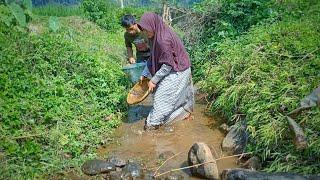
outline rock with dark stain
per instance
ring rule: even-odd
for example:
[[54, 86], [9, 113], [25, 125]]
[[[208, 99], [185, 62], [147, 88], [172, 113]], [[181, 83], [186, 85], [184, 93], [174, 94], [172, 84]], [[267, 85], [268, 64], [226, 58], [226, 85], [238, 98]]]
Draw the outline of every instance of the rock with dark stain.
[[107, 178], [105, 179], [110, 180], [122, 180], [121, 176], [121, 172], [117, 171], [114, 171], [110, 172], [108, 175], [107, 173]]
[[95, 160], [89, 160], [84, 163], [81, 168], [84, 174], [85, 173], [87, 175], [96, 175], [102, 173], [107, 173], [115, 170], [115, 165], [111, 163], [107, 162], [103, 160], [93, 159]]
[[109, 162], [113, 164], [117, 167], [123, 167], [127, 164], [125, 160], [120, 157], [116, 156], [111, 156], [108, 158], [108, 162]]
[[229, 132], [230, 131], [230, 127], [225, 123], [221, 124], [221, 126], [220, 124], [219, 129], [225, 132]]
[[217, 165], [209, 147], [204, 143], [199, 142], [194, 144], [193, 145], [189, 151], [188, 156], [188, 162], [189, 166], [207, 162], [211, 162], [213, 163], [208, 163], [190, 168], [192, 175], [199, 176], [208, 179], [218, 179], [219, 175]]
[[130, 160], [127, 165], [123, 168], [122, 175], [121, 174], [122, 179], [141, 179], [143, 176], [142, 169], [141, 171], [141, 166], [134, 162], [130, 162]]
[[260, 157], [254, 156], [252, 157], [246, 161], [243, 165], [240, 166], [243, 168], [244, 168], [252, 170], [257, 170], [261, 169], [262, 165], [261, 166], [261, 162], [259, 158]]
[[246, 130], [246, 126], [247, 128], [245, 121], [241, 122], [239, 122], [232, 126], [229, 132], [222, 142], [222, 147], [223, 151], [233, 152], [231, 153], [236, 154], [242, 153], [245, 149], [247, 142], [248, 136]]

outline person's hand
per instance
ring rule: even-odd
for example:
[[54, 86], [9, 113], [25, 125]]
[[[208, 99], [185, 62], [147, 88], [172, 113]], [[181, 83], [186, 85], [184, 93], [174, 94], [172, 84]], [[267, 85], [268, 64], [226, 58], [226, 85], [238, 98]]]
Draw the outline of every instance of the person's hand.
[[149, 91], [152, 92], [153, 92], [153, 91], [156, 86], [156, 84], [155, 84], [151, 81], [148, 82]]
[[140, 82], [141, 82], [146, 78], [144, 76], [140, 76]]
[[136, 58], [130, 57], [129, 59], [129, 63], [132, 64], [134, 64], [136, 62], [135, 59]]

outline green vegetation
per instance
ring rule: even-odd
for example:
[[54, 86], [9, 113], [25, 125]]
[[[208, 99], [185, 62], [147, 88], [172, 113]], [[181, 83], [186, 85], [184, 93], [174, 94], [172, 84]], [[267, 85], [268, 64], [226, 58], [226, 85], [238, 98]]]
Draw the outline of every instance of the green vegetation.
[[74, 16], [82, 16], [83, 14], [83, 10], [80, 5], [70, 5], [68, 6], [56, 4], [47, 4], [49, 5], [37, 7], [32, 9], [33, 14], [43, 16], [55, 16], [59, 17]]
[[[301, 151], [295, 149], [290, 130], [284, 114], [298, 107], [301, 99], [311, 93], [313, 89], [320, 85], [320, 51], [319, 46], [320, 38], [320, 3], [316, 1], [292, 1], [284, 3], [269, 3], [265, 1], [253, 1], [264, 8], [264, 3], [270, 7], [270, 11], [278, 16], [265, 16], [263, 11], [247, 11], [243, 9], [237, 12], [240, 7], [247, 7], [247, 0], [228, 5], [228, 11], [231, 15], [226, 14], [222, 3], [219, 16], [230, 19], [223, 20], [230, 29], [220, 31], [221, 25], [219, 19], [217, 24], [210, 29], [205, 29], [206, 34], [201, 45], [191, 51], [195, 66], [194, 73], [202, 89], [213, 99], [211, 110], [215, 112], [222, 112], [229, 120], [231, 125], [240, 117], [246, 119], [250, 138], [247, 150], [261, 157], [264, 161], [265, 171], [287, 171], [308, 174], [315, 174], [320, 173], [320, 143], [319, 139], [320, 125], [320, 109], [315, 108], [300, 115], [296, 120], [303, 127], [308, 139], [308, 149]], [[284, 105], [289, 109], [284, 113], [279, 109]], [[230, 18], [233, 13], [237, 15], [234, 19]], [[247, 18], [236, 18], [239, 14]], [[209, 31], [215, 33], [210, 35]]]
[[[124, 98], [128, 83], [120, 68], [124, 61], [124, 40], [119, 22], [122, 15], [130, 13], [139, 18], [146, 9], [121, 8], [104, 0], [84, 0], [80, 6], [68, 6], [52, 5], [31, 9], [30, 0], [22, 0], [6, 4], [0, 0], [0, 161], [0, 169], [1, 179], [45, 179], [74, 168], [77, 172], [84, 160], [97, 156], [95, 151], [100, 144], [104, 144], [106, 139], [120, 123], [125, 114], [126, 107]], [[308, 148], [304, 150], [295, 150], [285, 114], [299, 106], [299, 101], [320, 84], [320, 70], [320, 3], [315, 0], [295, 0], [287, 1], [259, 0], [255, 1], [247, 0], [206, 0], [193, 7], [194, 12], [205, 17], [201, 27], [192, 18], [191, 27], [182, 29], [181, 34], [189, 34], [184, 31], [194, 31], [198, 36], [194, 38], [184, 36], [192, 59], [194, 77], [203, 91], [207, 93], [212, 100], [211, 111], [223, 113], [229, 120], [228, 124], [232, 124], [237, 120], [243, 118], [247, 121], [248, 129], [250, 136], [247, 150], [263, 158], [264, 171], [287, 171], [308, 174], [320, 174], [320, 108], [314, 108], [299, 115], [295, 120], [304, 128], [308, 141]], [[287, 107], [284, 113], [282, 107]]]
[[5, 6], [0, 2], [0, 7], [1, 7], [0, 11], [3, 16], [1, 19], [1, 22], [8, 26], [11, 24], [16, 24], [20, 26], [18, 27], [26, 27], [28, 21], [30, 21], [32, 17], [32, 4], [31, 0], [26, 0], [22, 1], [16, 2], [15, 1], [8, 3], [8, 9], [6, 8], [1, 8]]
[[137, 8], [127, 7], [122, 9], [111, 2], [110, 1], [100, 0], [93, 1], [91, 0], [84, 0], [82, 4], [86, 17], [90, 20], [97, 23], [100, 27], [109, 31], [115, 31], [121, 28], [120, 21], [120, 19], [123, 15], [127, 14], [131, 14], [135, 16], [138, 20], [145, 11], [150, 10], [150, 8]]
[[107, 33], [94, 24], [79, 17], [57, 18], [53, 20], [60, 24], [54, 33], [49, 26], [49, 17], [36, 17], [34, 21], [29, 22], [26, 28], [17, 27], [13, 15], [8, 7], [0, 4], [0, 45], [0, 105], [0, 170], [1, 178], [29, 179], [42, 179], [74, 167], [77, 171], [85, 159], [96, 157], [96, 149], [100, 144], [104, 144], [106, 139], [120, 123], [125, 113], [126, 105], [124, 100], [127, 85], [127, 81], [121, 69], [123, 40], [121, 35]]

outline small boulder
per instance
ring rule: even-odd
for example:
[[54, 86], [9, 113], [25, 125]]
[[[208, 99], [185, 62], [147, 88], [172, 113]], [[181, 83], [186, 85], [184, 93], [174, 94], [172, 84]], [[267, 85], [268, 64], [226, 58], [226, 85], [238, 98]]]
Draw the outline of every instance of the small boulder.
[[178, 172], [173, 172], [175, 173], [171, 173], [165, 176], [164, 179], [167, 180], [184, 180], [185, 179], [183, 175], [182, 174]]
[[261, 166], [261, 162], [259, 158], [260, 157], [254, 156], [252, 157], [245, 162], [241, 167], [244, 168], [252, 170], [257, 170], [261, 169], [262, 165]]
[[220, 124], [219, 129], [225, 132], [229, 132], [230, 131], [230, 127], [225, 123], [221, 124], [221, 126]]
[[110, 180], [122, 180], [121, 176], [121, 172], [117, 171], [114, 171], [110, 172], [108, 175], [107, 173], [107, 178], [105, 179]]
[[89, 160], [84, 163], [81, 168], [84, 174], [89, 175], [96, 175], [102, 173], [107, 173], [115, 170], [115, 165], [111, 163], [107, 162], [103, 160], [93, 159], [95, 160]]
[[246, 124], [243, 120], [243, 122], [239, 122], [232, 126], [231, 127], [229, 132], [224, 139], [222, 143], [222, 147], [223, 151], [233, 152], [231, 153], [236, 154], [242, 153], [245, 149], [247, 142], [248, 136], [246, 130]]
[[143, 176], [142, 170], [141, 166], [134, 162], [128, 162], [128, 164], [123, 168], [121, 177], [123, 178], [121, 179], [139, 179], [140, 177], [140, 180]]
[[146, 170], [146, 172], [144, 174], [143, 180], [154, 180], [155, 179], [154, 176], [154, 171]]
[[127, 164], [125, 160], [120, 157], [113, 155], [114, 156], [110, 156], [108, 159], [108, 163], [109, 162], [113, 164], [117, 167], [123, 167]]
[[193, 145], [189, 151], [188, 156], [188, 162], [189, 166], [190, 166], [206, 162], [213, 162], [202, 165], [196, 167], [190, 168], [192, 175], [199, 176], [208, 179], [218, 179], [219, 175], [217, 165], [209, 147], [204, 143], [199, 142], [194, 144]]

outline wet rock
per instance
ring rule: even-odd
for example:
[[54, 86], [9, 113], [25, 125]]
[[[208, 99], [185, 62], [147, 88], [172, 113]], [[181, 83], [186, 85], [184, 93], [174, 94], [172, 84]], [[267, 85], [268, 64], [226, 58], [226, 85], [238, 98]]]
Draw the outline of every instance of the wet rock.
[[223, 170], [221, 177], [222, 180], [262, 180], [260, 179], [267, 180], [316, 180], [320, 179], [320, 176], [304, 176], [296, 174], [290, 173], [270, 173], [254, 171], [243, 169], [227, 169]]
[[298, 115], [302, 113], [303, 111], [311, 109], [311, 108], [316, 106], [320, 107], [320, 86], [319, 86], [310, 94], [302, 99], [300, 103], [300, 107], [297, 108], [287, 114], [289, 116], [292, 118], [294, 118]]
[[113, 171], [109, 173], [106, 178], [108, 180], [121, 180], [121, 172], [117, 171]]
[[107, 162], [103, 160], [99, 160], [95, 159], [93, 160], [89, 160], [84, 163], [81, 168], [84, 174], [85, 173], [87, 175], [96, 175], [102, 173], [107, 173], [115, 170], [115, 168], [114, 164]]
[[261, 162], [259, 158], [260, 157], [254, 156], [252, 157], [245, 162], [241, 167], [244, 168], [252, 170], [257, 170], [261, 169], [262, 165], [261, 167]]
[[229, 132], [230, 131], [230, 127], [225, 123], [224, 123], [218, 127], [220, 128], [219, 129], [225, 132]]
[[134, 162], [130, 162], [130, 160], [127, 165], [123, 168], [121, 177], [124, 179], [141, 179], [143, 176], [142, 170], [141, 166]]
[[318, 105], [319, 107], [320, 105], [320, 86], [316, 88], [312, 93], [301, 100], [300, 105], [302, 107], [313, 107]]
[[222, 147], [223, 151], [233, 152], [231, 153], [236, 154], [242, 153], [245, 149], [247, 142], [247, 138], [248, 136], [246, 130], [246, 125], [245, 121], [241, 121], [243, 122], [239, 122], [232, 126], [229, 132], [222, 142]]
[[123, 167], [127, 164], [125, 160], [120, 157], [116, 156], [111, 156], [108, 158], [108, 162], [109, 162], [113, 164], [117, 167]]
[[209, 163], [196, 167], [190, 168], [190, 170], [193, 175], [202, 177], [208, 179], [218, 179], [219, 177], [217, 165], [209, 147], [204, 143], [199, 142], [194, 144], [193, 145], [189, 151], [188, 156], [188, 162], [189, 166], [190, 166], [201, 163], [208, 162], [212, 162], [214, 163]]
[[116, 171], [119, 172], [123, 171], [122, 170], [122, 168], [118, 167], [116, 167]]
[[154, 180], [155, 179], [154, 176], [154, 172], [149, 170], [147, 170], [144, 174], [144, 178], [142, 179], [147, 180]]
[[178, 172], [173, 172], [175, 173], [171, 173], [163, 178], [166, 180], [181, 180], [185, 179], [183, 175], [182, 174]]
[[159, 156], [159, 158], [158, 156], [159, 160], [165, 160], [175, 155], [172, 151], [164, 151], [166, 152], [162, 152]]

